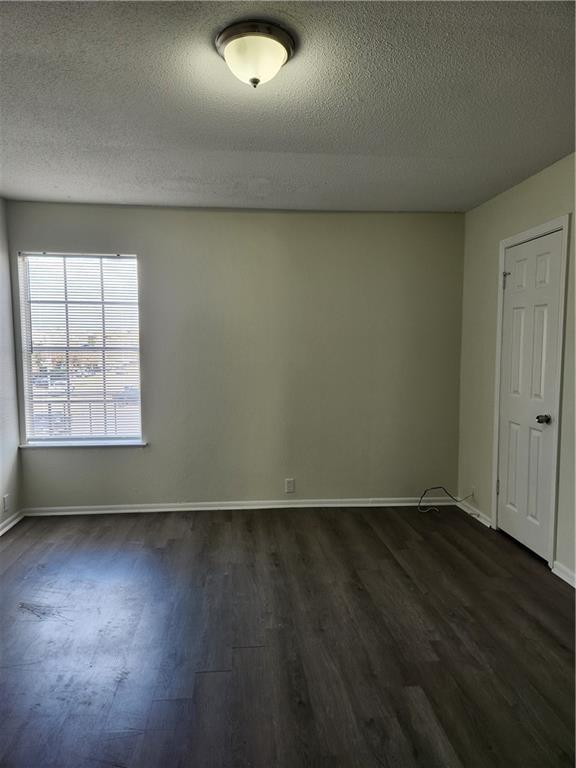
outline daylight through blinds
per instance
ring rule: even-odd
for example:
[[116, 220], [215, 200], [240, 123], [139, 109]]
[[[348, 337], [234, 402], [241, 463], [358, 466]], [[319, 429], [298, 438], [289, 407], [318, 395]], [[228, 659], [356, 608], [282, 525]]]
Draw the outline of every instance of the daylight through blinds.
[[20, 255], [19, 266], [26, 432], [28, 442], [74, 440], [141, 439], [138, 281], [136, 256], [105, 256], [25, 253]]

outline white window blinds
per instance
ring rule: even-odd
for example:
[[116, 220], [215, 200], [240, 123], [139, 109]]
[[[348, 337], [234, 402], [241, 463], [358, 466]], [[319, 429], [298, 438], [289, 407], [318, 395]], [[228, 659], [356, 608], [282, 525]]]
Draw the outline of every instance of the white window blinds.
[[28, 443], [74, 441], [108, 441], [141, 440], [138, 280], [136, 256], [23, 253], [19, 259], [19, 272], [26, 437]]

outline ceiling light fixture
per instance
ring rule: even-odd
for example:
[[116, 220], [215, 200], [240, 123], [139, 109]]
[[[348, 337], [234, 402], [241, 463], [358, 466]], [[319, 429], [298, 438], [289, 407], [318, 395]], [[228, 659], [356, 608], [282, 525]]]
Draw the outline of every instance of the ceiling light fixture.
[[281, 68], [294, 54], [295, 44], [291, 35], [279, 26], [265, 22], [249, 21], [230, 25], [218, 34], [215, 43], [218, 51], [234, 75], [239, 79], [255, 88], [260, 84], [271, 80]]

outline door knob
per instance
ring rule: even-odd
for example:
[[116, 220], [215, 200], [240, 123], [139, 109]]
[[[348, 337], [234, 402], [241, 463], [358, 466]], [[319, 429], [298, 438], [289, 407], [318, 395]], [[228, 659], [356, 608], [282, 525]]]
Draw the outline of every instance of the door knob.
[[547, 414], [541, 414], [536, 416], [536, 421], [540, 424], [550, 424], [552, 419], [551, 420], [551, 415]]

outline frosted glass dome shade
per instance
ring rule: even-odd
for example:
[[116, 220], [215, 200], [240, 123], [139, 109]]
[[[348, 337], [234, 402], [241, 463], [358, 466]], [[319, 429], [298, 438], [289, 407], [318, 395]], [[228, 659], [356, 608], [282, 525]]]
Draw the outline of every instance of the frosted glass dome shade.
[[294, 42], [290, 35], [284, 30], [274, 25], [262, 22], [243, 22], [231, 26], [222, 31], [216, 38], [216, 46], [220, 54], [225, 60], [230, 70], [239, 80], [250, 85], [255, 88], [260, 84], [270, 81], [294, 53]]
[[271, 38], [258, 35], [252, 35], [234, 39], [227, 44], [224, 50], [224, 58], [232, 73], [240, 80], [255, 87], [272, 79], [287, 60], [287, 52], [282, 44]]

